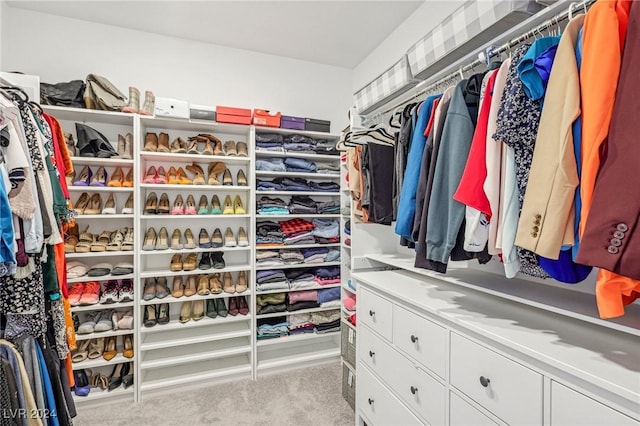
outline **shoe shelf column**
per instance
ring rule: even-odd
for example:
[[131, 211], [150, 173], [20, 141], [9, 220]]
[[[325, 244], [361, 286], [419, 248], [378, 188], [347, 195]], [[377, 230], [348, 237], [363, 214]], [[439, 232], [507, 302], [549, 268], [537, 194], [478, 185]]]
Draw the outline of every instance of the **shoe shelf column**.
[[[264, 227], [267, 222], [277, 225], [293, 219], [302, 219], [311, 223], [316, 218], [332, 219], [339, 227], [340, 219], [339, 161], [341, 156], [320, 153], [287, 151], [283, 148], [273, 150], [260, 142], [270, 135], [277, 135], [276, 139], [289, 140], [294, 136], [311, 139], [337, 142], [339, 135], [306, 131], [255, 127], [256, 137], [255, 159], [256, 197], [255, 229], [262, 235], [253, 235], [256, 246], [256, 299], [285, 296], [287, 310], [291, 307], [291, 300], [295, 301], [296, 293], [341, 287], [340, 282], [322, 285], [313, 282], [297, 287], [290, 278], [292, 273], [308, 273], [314, 275], [317, 267], [341, 267], [339, 255], [330, 261], [323, 260], [320, 264], [301, 260], [303, 251], [321, 248], [339, 252], [341, 245], [339, 232], [329, 241], [316, 238], [297, 244], [289, 244], [288, 238], [274, 244], [264, 237]], [[281, 321], [279, 337], [261, 331], [260, 326], [271, 325], [283, 319], [290, 326], [293, 314], [298, 321], [300, 316], [319, 312], [339, 314], [340, 306], [323, 307], [319, 304], [307, 309], [278, 311], [270, 313], [260, 313], [260, 306], [256, 306], [256, 375], [329, 362], [338, 359], [340, 354], [340, 332], [334, 330], [328, 333], [319, 332], [317, 327], [298, 333], [290, 327], [285, 332]], [[266, 271], [281, 270], [287, 277], [288, 288], [260, 289], [258, 277]], [[294, 208], [293, 199], [302, 200], [305, 196], [318, 203], [334, 202], [335, 207], [326, 211]], [[288, 160], [299, 159], [316, 164], [323, 164], [332, 166], [309, 171], [278, 165]], [[265, 181], [283, 183], [282, 179], [292, 179], [297, 182], [308, 181], [325, 184], [333, 184], [334, 188], [330, 189], [312, 185], [305, 186], [287, 185], [276, 186], [264, 185]], [[286, 259], [292, 251], [300, 253], [297, 260]], [[269, 252], [272, 256], [271, 260], [264, 262]], [[263, 160], [271, 164], [265, 168]], [[274, 202], [282, 207], [273, 208]]]
[[145, 117], [141, 117], [138, 137], [140, 173], [136, 177], [140, 190], [138, 237], [140, 242], [139, 258], [141, 267], [136, 289], [139, 293], [140, 339], [139, 387], [142, 397], [168, 387], [240, 377], [252, 377], [252, 324], [250, 307], [254, 305], [251, 288], [252, 266], [252, 210], [250, 126], [229, 125], [200, 121]]
[[92, 386], [88, 395], [80, 397], [73, 394], [77, 404], [86, 404], [107, 399], [129, 401], [136, 399], [133, 381], [136, 364], [134, 318], [135, 307], [134, 284], [136, 261], [134, 247], [134, 195], [133, 178], [137, 173], [132, 150], [135, 117], [130, 114], [49, 106], [43, 106], [44, 111], [59, 120], [67, 140], [75, 173], [66, 177], [71, 200], [75, 213], [75, 226], [71, 225], [65, 237], [65, 255], [70, 273], [68, 280], [71, 308], [76, 331], [77, 349], [72, 352], [74, 370], [84, 370]]

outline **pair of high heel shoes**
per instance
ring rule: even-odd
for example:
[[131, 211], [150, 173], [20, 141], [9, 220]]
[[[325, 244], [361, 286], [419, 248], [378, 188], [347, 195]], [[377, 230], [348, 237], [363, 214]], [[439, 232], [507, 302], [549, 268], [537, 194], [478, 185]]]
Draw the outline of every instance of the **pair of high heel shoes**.
[[[109, 141], [107, 137], [97, 130], [91, 127], [81, 123], [75, 123], [77, 139], [77, 143], [72, 152], [82, 157], [103, 158], [109, 158], [132, 159], [133, 147], [133, 136], [130, 132], [123, 136], [118, 134], [117, 152]], [[72, 141], [71, 136], [67, 141]]]
[[[102, 208], [103, 204], [102, 198], [99, 193], [95, 193], [90, 196], [88, 192], [83, 192], [78, 199], [73, 209], [79, 215], [113, 214], [117, 214], [116, 203], [114, 193], [110, 194], [104, 206], [104, 209]], [[133, 193], [131, 193], [127, 199], [121, 211], [122, 214], [133, 214]]]
[[186, 203], [180, 193], [175, 199], [171, 208], [169, 198], [167, 194], [163, 193], [159, 200], [155, 192], [150, 192], [145, 202], [144, 214], [169, 214], [173, 215], [220, 214], [230, 215], [237, 214], [246, 214], [242, 199], [238, 194], [232, 201], [231, 195], [226, 196], [222, 206], [218, 195], [213, 195], [210, 204], [205, 194], [201, 195], [197, 206], [194, 195], [187, 195]]
[[104, 167], [100, 167], [95, 174], [93, 172], [89, 166], [85, 166], [81, 171], [77, 179], [76, 179], [74, 174], [68, 175], [67, 178], [67, 183], [76, 186], [118, 187], [133, 187], [133, 172], [131, 168], [125, 175], [121, 167], [116, 167], [110, 179], [108, 177], [108, 173]]
[[[221, 162], [215, 162], [209, 164], [206, 176], [203, 168], [199, 165], [194, 163], [185, 167], [178, 167], [177, 169], [172, 165], [167, 172], [163, 166], [150, 166], [147, 170], [143, 179], [143, 183], [158, 184], [198, 185], [227, 186], [233, 186], [233, 181], [231, 171]], [[236, 175], [236, 181], [238, 186], [247, 186], [248, 184], [244, 171], [241, 168]], [[184, 169], [194, 174], [194, 178], [191, 180]], [[223, 176], [222, 182], [217, 178], [222, 174]]]
[[143, 323], [145, 327], [152, 327], [157, 324], [164, 325], [170, 322], [170, 305], [167, 303], [163, 303], [158, 305], [148, 305], [145, 307], [144, 314]]
[[[75, 363], [81, 362], [87, 359], [95, 359], [102, 357], [107, 361], [112, 360], [118, 354], [117, 347], [117, 341], [118, 335], [104, 338], [96, 338], [78, 341], [76, 350], [72, 351], [72, 362]], [[134, 358], [133, 339], [133, 334], [122, 335], [122, 355], [126, 358]]]
[[201, 256], [200, 262], [198, 262], [198, 253], [190, 253], [183, 259], [181, 254], [174, 254], [171, 259], [170, 270], [174, 272], [185, 271], [192, 271], [196, 269], [225, 269], [225, 263], [222, 252], [214, 252], [210, 253], [204, 252]]
[[88, 396], [92, 388], [98, 388], [102, 390], [113, 391], [122, 385], [126, 389], [133, 385], [134, 381], [134, 368], [131, 362], [116, 364], [109, 376], [97, 372], [93, 374], [91, 370], [83, 369], [74, 370], [74, 393], [78, 396], [83, 397]]
[[[178, 152], [192, 154], [215, 155], [235, 156], [244, 157], [248, 157], [248, 151], [246, 142], [242, 142], [226, 141], [223, 145], [221, 140], [213, 135], [209, 134], [200, 134], [188, 138], [190, 143], [187, 149], [186, 145], [181, 144], [177, 146], [180, 151], [173, 151], [173, 143], [172, 146], [172, 152]], [[201, 152], [199, 148], [199, 144], [204, 144], [204, 148]], [[178, 138], [180, 143], [181, 138]], [[181, 150], [186, 149], [186, 151]]]
[[185, 230], [184, 235], [186, 242], [183, 243], [182, 234], [179, 229], [174, 229], [172, 234], [170, 243], [167, 229], [163, 226], [157, 233], [154, 227], [147, 228], [142, 250], [146, 251], [159, 250], [167, 250], [170, 248], [174, 250], [189, 249], [196, 249], [195, 237], [189, 227]]
[[193, 275], [183, 278], [179, 276], [173, 278], [173, 289], [171, 294], [173, 298], [190, 297], [197, 294], [202, 296], [212, 294], [219, 294], [224, 291], [230, 294], [236, 293], [236, 287], [245, 292], [247, 288], [246, 271], [240, 271], [238, 278], [238, 285], [234, 284], [232, 274], [225, 271], [221, 281], [220, 273], [216, 273], [208, 275], [205, 274], [197, 276]]
[[179, 319], [180, 323], [186, 323], [193, 319], [195, 321], [201, 320], [206, 316], [210, 318], [223, 317], [230, 315], [234, 316], [239, 313], [243, 315], [248, 314], [249, 310], [245, 296], [229, 297], [229, 304], [227, 308], [224, 298], [217, 298], [204, 300], [186, 301], [182, 303]]

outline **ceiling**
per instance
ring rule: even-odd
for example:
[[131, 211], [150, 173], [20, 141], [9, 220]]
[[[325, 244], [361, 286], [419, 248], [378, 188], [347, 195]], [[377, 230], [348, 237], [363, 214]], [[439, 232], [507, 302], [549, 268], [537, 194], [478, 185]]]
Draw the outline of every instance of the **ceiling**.
[[139, 1], [42, 1], [17, 0], [7, 2], [10, 6], [98, 23], [259, 52], [353, 69], [426, 0], [360, 1], [337, 1], [333, 0], [315, 1], [243, 1], [161, 1], [155, 0]]

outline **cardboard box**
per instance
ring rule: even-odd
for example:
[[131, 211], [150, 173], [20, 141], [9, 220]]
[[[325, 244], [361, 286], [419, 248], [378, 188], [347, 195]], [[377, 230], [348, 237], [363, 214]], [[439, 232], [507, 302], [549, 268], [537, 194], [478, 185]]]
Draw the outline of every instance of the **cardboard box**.
[[223, 123], [250, 125], [252, 120], [251, 110], [249, 109], [230, 107], [220, 106], [216, 106], [216, 121]]
[[253, 112], [253, 124], [259, 126], [276, 127], [280, 127], [281, 121], [281, 113], [277, 112], [272, 114], [268, 110], [254, 109]]
[[305, 130], [305, 117], [284, 116], [284, 114], [281, 118], [281, 122], [280, 127], [283, 128], [297, 130]]
[[162, 117], [180, 118], [185, 119], [189, 119], [190, 113], [189, 102], [185, 101], [168, 98], [162, 98], [158, 97], [155, 101], [155, 116]]
[[40, 77], [35, 75], [30, 75], [6, 72], [0, 72], [0, 86], [16, 86], [23, 89], [27, 94], [30, 100], [40, 104]]
[[330, 133], [330, 121], [311, 118], [305, 118], [305, 130], [312, 131], [323, 132]]

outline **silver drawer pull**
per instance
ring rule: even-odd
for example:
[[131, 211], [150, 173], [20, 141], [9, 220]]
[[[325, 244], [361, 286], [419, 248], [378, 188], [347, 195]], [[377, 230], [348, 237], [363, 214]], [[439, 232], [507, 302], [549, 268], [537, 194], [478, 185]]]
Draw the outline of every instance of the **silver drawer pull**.
[[372, 398], [368, 398], [368, 401], [369, 405], [372, 405], [374, 401]]
[[369, 351], [369, 355], [372, 359], [375, 354], [375, 352], [371, 351]]
[[486, 377], [482, 376], [481, 376], [479, 380], [480, 380], [480, 384], [484, 387], [488, 387], [490, 383], [490, 379]]
[[375, 311], [371, 310], [369, 310], [369, 315], [372, 317], [376, 316], [375, 315]]
[[416, 343], [418, 341], [418, 337], [414, 335], [411, 335], [411, 341], [412, 343]]
[[414, 396], [417, 392], [418, 390], [419, 389], [413, 386], [411, 386], [410, 389], [411, 392]]

